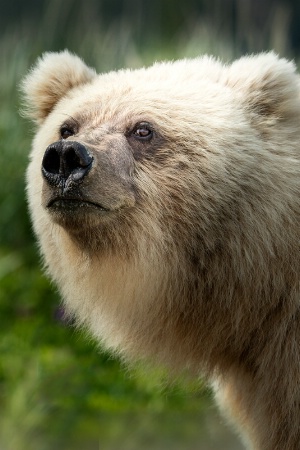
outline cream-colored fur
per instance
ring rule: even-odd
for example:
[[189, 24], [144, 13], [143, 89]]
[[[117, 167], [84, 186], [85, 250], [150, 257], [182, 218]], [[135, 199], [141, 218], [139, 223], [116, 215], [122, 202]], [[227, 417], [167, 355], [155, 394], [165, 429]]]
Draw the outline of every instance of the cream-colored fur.
[[[23, 86], [30, 117], [38, 123], [27, 175], [29, 204], [34, 226], [49, 275], [58, 285], [68, 309], [105, 345], [132, 360], [145, 357], [167, 365], [173, 370], [189, 369], [196, 374], [202, 373], [213, 384], [220, 406], [239, 428], [250, 450], [298, 450], [300, 446], [300, 225], [300, 118], [299, 79], [293, 64], [271, 53], [242, 58], [231, 65], [224, 65], [210, 57], [155, 64], [148, 68], [97, 75], [76, 56], [64, 52], [45, 55], [25, 79]], [[41, 163], [47, 146], [60, 139], [59, 128], [69, 118], [76, 121], [78, 129], [72, 138], [90, 148], [97, 162], [84, 188], [107, 205], [114, 205], [113, 214], [105, 218], [82, 213], [81, 220], [57, 223], [43, 202], [42, 195], [46, 188], [41, 172]], [[117, 178], [103, 187], [101, 180], [106, 170], [99, 162], [101, 155], [115, 151], [116, 174], [122, 173], [120, 159], [126, 149], [132, 153], [130, 171], [125, 174], [133, 187], [127, 204], [116, 207]], [[137, 122], [152, 122], [156, 134], [152, 144], [137, 144], [128, 137], [128, 132]]]

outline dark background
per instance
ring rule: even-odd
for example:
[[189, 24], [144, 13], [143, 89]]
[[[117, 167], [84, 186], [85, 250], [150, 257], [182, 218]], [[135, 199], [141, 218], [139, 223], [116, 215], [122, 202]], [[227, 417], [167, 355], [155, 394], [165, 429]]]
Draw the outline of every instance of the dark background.
[[15, 0], [1, 0], [0, 25], [3, 33], [13, 27], [21, 28], [30, 24], [38, 31], [41, 25], [41, 17], [43, 25], [42, 30], [44, 36], [53, 39], [53, 28], [55, 26], [54, 47], [59, 47], [65, 40], [65, 28], [74, 27], [74, 32], [83, 34], [90, 25], [108, 29], [113, 24], [125, 22], [130, 25], [133, 38], [141, 44], [153, 40], [169, 40], [177, 37], [179, 30], [190, 29], [193, 23], [205, 22], [213, 28], [217, 38], [223, 39], [228, 38], [235, 47], [237, 52], [248, 52], [259, 51], [272, 45], [274, 37], [274, 26], [286, 26], [286, 49], [292, 54], [297, 54], [300, 46], [300, 2], [296, 0], [183, 0], [85, 0], [66, 0], [62, 2], [57, 0]]

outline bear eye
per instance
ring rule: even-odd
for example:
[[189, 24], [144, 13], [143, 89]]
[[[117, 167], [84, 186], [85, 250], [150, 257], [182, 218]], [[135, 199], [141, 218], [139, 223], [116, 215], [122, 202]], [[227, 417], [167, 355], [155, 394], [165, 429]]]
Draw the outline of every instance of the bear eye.
[[151, 139], [153, 136], [153, 131], [150, 125], [147, 123], [141, 122], [143, 123], [139, 123], [134, 129], [132, 133], [132, 136], [137, 139], [140, 140], [146, 141]]
[[62, 139], [66, 139], [71, 136], [74, 135], [74, 132], [70, 127], [64, 126], [60, 128], [60, 134]]

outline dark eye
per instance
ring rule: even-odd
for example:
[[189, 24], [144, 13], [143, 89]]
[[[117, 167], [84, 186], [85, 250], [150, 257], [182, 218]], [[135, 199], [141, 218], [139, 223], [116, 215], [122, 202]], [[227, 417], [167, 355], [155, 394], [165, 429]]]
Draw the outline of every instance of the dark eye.
[[74, 131], [69, 127], [63, 126], [60, 130], [61, 137], [62, 139], [66, 139], [71, 136], [74, 135]]
[[146, 123], [139, 123], [135, 128], [132, 133], [132, 136], [136, 138], [137, 139], [146, 141], [151, 139], [153, 135], [153, 131], [150, 125]]

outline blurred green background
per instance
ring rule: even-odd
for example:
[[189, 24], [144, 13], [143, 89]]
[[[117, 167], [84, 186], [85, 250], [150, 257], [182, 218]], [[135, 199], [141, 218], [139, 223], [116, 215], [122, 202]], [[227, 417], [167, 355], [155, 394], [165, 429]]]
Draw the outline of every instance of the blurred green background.
[[227, 61], [246, 53], [274, 49], [282, 55], [298, 60], [300, 45], [300, 1], [244, 0], [151, 0], [64, 0], [42, 1], [0, 0], [0, 167], [1, 172], [0, 199], [0, 450], [35, 450], [158, 449], [237, 450], [242, 448], [216, 412], [210, 393], [198, 380], [169, 380], [163, 371], [137, 367], [129, 371], [110, 355], [96, 347], [95, 343], [61, 319], [60, 300], [56, 290], [43, 275], [36, 245], [30, 226], [25, 197], [24, 174], [34, 129], [31, 124], [20, 118], [19, 81], [42, 52], [67, 48], [83, 57], [87, 63], [102, 71], [124, 67], [137, 67], [149, 64], [155, 60], [197, 56], [207, 52]]

